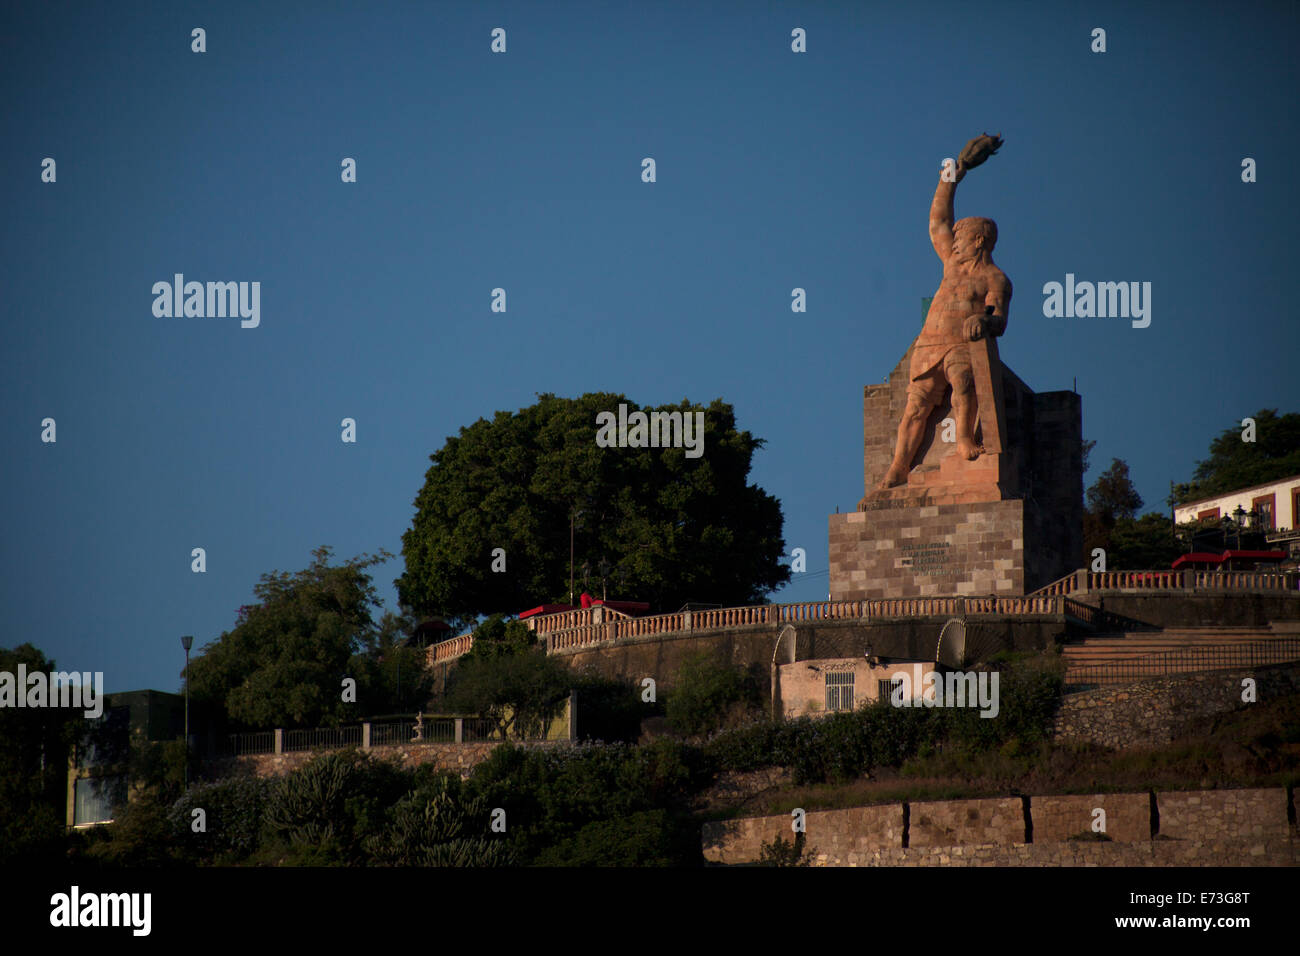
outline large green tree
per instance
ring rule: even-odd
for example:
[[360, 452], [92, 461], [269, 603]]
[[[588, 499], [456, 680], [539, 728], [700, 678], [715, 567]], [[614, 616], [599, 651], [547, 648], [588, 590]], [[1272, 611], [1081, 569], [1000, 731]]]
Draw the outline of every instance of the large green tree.
[[1251, 416], [1255, 421], [1254, 442], [1243, 440], [1246, 430], [1237, 422], [1211, 441], [1209, 457], [1197, 464], [1192, 481], [1175, 485], [1169, 501], [1170, 505], [1180, 504], [1272, 481], [1300, 473], [1300, 413], [1289, 413], [1279, 416], [1276, 409], [1262, 409]]
[[[316, 548], [311, 566], [293, 574], [276, 571], [263, 574], [254, 591], [261, 602], [241, 608], [235, 627], [204, 647], [200, 655], [191, 662], [187, 676], [192, 697], [199, 705], [208, 705], [215, 718], [253, 729], [329, 724], [412, 709], [423, 704], [429, 690], [421, 652], [399, 645], [410, 618], [388, 614], [376, 625], [371, 612], [378, 602], [367, 568], [393, 556], [384, 552], [331, 565], [331, 548]], [[343, 679], [356, 680], [356, 702], [343, 700]], [[403, 684], [400, 695], [396, 684], [399, 668]]]
[[446, 697], [447, 707], [461, 713], [473, 713], [494, 721], [503, 737], [527, 738], [540, 735], [559, 712], [574, 682], [574, 676], [559, 658], [548, 656], [533, 634], [518, 621], [509, 621], [495, 614], [476, 629], [472, 651], [457, 661]]
[[789, 568], [777, 563], [784, 550], [780, 503], [748, 480], [754, 451], [763, 446], [762, 440], [736, 428], [733, 407], [717, 399], [704, 410], [687, 402], [643, 411], [704, 411], [703, 455], [688, 459], [685, 448], [605, 448], [597, 445], [597, 413], [639, 408], [620, 394], [596, 393], [571, 400], [544, 393], [536, 404], [512, 413], [504, 410], [464, 428], [435, 453], [415, 503], [417, 513], [403, 538], [404, 574], [395, 582], [403, 605], [463, 622], [494, 612], [514, 613], [542, 602], [568, 600], [572, 521], [574, 565], [588, 566], [598, 588], [602, 575], [612, 596], [648, 601], [655, 610], [672, 610], [691, 600], [737, 605], [762, 602], [766, 594], [789, 579]]
[[[1086, 491], [1083, 521], [1085, 566], [1091, 566], [1093, 550], [1099, 548], [1107, 552], [1109, 567], [1113, 564], [1111, 552], [1111, 536], [1118, 520], [1132, 520], [1143, 502], [1131, 481], [1127, 464], [1116, 457], [1109, 468], [1098, 477]], [[1085, 458], [1093, 443], [1085, 443]]]
[[[1143, 500], [1131, 481], [1127, 464], [1119, 459], [1113, 459], [1110, 467], [1097, 478], [1087, 491], [1084, 518], [1084, 567], [1092, 567], [1093, 549], [1100, 548], [1106, 552], [1106, 570], [1164, 569], [1183, 550], [1174, 536], [1170, 515], [1152, 512], [1138, 516]], [[1085, 442], [1085, 457], [1093, 444]]]
[[[58, 854], [64, 831], [68, 754], [76, 733], [84, 724], [82, 711], [48, 707], [26, 707], [0, 706], [0, 864], [49, 862], [52, 854]], [[55, 672], [58, 666], [29, 642], [12, 649], [0, 648], [0, 670], [17, 676], [19, 665], [25, 665], [27, 674]], [[17, 694], [26, 694], [27, 687], [14, 687]]]

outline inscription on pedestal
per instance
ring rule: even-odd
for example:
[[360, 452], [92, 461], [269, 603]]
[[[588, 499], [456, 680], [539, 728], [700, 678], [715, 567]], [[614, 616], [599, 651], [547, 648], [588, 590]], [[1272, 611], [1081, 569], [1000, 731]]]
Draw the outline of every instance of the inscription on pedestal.
[[951, 567], [952, 546], [948, 541], [932, 541], [924, 543], [910, 543], [901, 545], [899, 549], [903, 554], [898, 567], [910, 569], [914, 574], [925, 576], [954, 577], [957, 571]]

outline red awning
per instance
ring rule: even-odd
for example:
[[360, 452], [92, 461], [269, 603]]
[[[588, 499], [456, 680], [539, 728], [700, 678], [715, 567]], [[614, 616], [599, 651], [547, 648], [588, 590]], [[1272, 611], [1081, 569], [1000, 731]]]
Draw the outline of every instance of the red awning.
[[597, 605], [602, 605], [623, 613], [631, 615], [643, 614], [649, 611], [650, 606], [648, 602], [605, 600], [595, 600], [593, 603]]
[[567, 604], [544, 604], [520, 613], [517, 617], [522, 620], [533, 616], [550, 614], [579, 609], [576, 606]]

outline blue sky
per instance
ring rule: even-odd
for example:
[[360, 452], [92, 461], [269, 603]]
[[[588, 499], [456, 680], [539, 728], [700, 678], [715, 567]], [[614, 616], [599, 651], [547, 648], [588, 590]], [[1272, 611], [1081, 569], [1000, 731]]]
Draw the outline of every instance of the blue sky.
[[[725, 399], [744, 428], [767, 440], [750, 478], [784, 503], [786, 544], [807, 549], [809, 567], [776, 600], [825, 599], [828, 514], [853, 508], [862, 493], [861, 387], [883, 381], [921, 327], [921, 303], [941, 278], [925, 225], [940, 163], [978, 133], [1002, 131], [1005, 147], [958, 188], [957, 216], [988, 215], [1000, 225], [996, 261], [1016, 285], [1001, 357], [1035, 391], [1078, 388], [1096, 472], [1122, 457], [1149, 507], [1163, 509], [1170, 480], [1185, 481], [1215, 434], [1263, 406], [1300, 411], [1294, 365], [1300, 346], [1289, 283], [1297, 253], [1296, 5], [951, 3], [557, 3], [6, 4], [0, 15], [0, 73], [4, 97], [2, 306], [3, 647], [30, 640], [67, 668], [104, 672], [107, 690], [179, 688], [181, 633], [204, 645], [230, 626], [263, 571], [301, 569], [321, 543], [343, 557], [384, 548], [398, 554], [431, 453], [463, 425], [550, 392], [620, 391], [641, 404]], [[198, 281], [261, 281], [261, 323], [153, 316], [151, 287], [178, 272]], [[1091, 281], [1151, 281], [1152, 321], [1044, 318], [1042, 286], [1069, 273]], [[393, 607], [401, 557], [375, 570], [380, 593]], [[190, 573], [191, 548], [206, 548], [207, 573]], [[340, 182], [342, 158], [357, 159], [358, 183]], [[792, 288], [807, 289], [808, 313], [790, 312]], [[357, 444], [339, 441], [343, 417], [357, 420]], [[490, 53], [492, 28], [507, 30], [507, 53]], [[1241, 182], [1242, 158], [1258, 161], [1258, 183]], [[206, 29], [207, 53], [191, 53], [191, 28]], [[508, 312], [489, 311], [494, 287], [507, 289]], [[1107, 30], [1107, 53], [1090, 52], [1092, 28]], [[793, 28], [807, 30], [807, 54], [790, 52]], [[57, 444], [40, 442], [43, 418], [57, 420]], [[43, 158], [57, 160], [57, 183], [40, 182]], [[658, 182], [640, 182], [645, 156], [656, 158]]]

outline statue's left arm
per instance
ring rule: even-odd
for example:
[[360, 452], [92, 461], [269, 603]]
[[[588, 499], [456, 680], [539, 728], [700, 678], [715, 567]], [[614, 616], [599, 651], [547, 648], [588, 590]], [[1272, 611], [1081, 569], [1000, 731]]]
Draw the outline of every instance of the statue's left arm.
[[985, 301], [985, 325], [989, 333], [994, 336], [1001, 336], [1005, 331], [1008, 319], [1009, 305], [1012, 294], [1012, 285], [1009, 279], [999, 271], [991, 282]]

